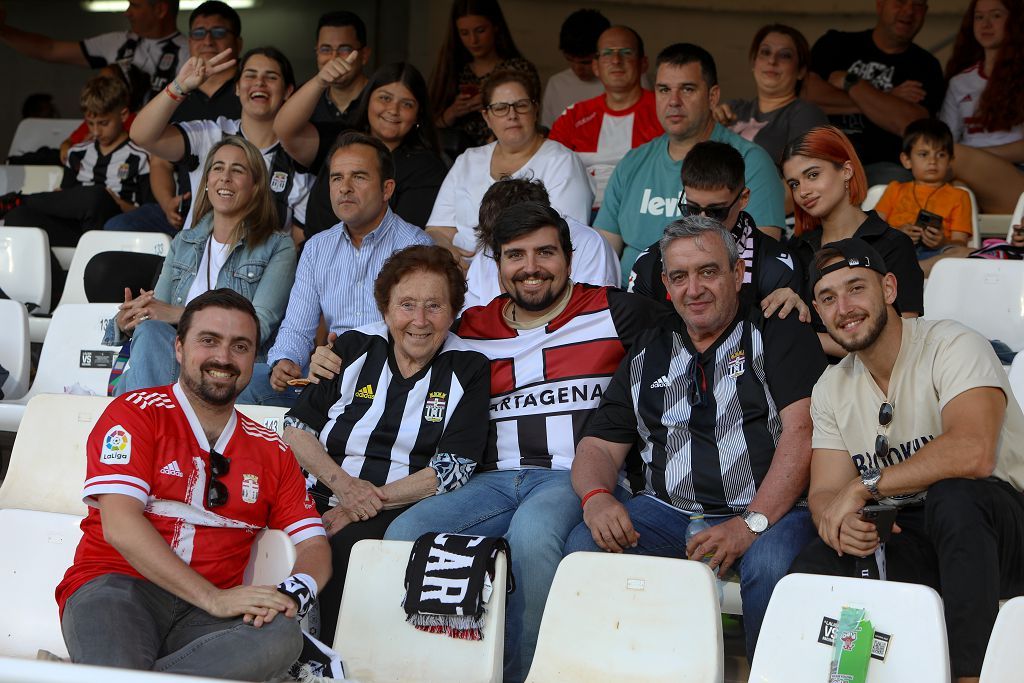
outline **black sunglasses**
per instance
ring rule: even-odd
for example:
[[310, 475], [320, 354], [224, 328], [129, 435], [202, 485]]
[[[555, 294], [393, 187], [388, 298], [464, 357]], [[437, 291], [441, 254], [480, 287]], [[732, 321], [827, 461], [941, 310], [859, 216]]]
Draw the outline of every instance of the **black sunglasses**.
[[894, 417], [894, 408], [892, 404], [888, 402], [883, 402], [880, 407], [878, 416], [879, 428], [875, 443], [875, 452], [876, 458], [882, 458], [888, 454], [889, 448], [889, 442], [886, 434], [881, 431], [890, 425]]
[[202, 27], [190, 30], [189, 35], [192, 40], [204, 40], [208, 34], [215, 40], [219, 40], [224, 38], [228, 35], [233, 33], [233, 30], [223, 27], [217, 27], [209, 28]]
[[227, 475], [230, 469], [230, 459], [211, 449], [210, 454], [210, 466], [211, 474], [207, 488], [206, 503], [208, 508], [212, 508], [222, 506], [226, 504], [228, 500], [228, 491], [227, 487], [219, 478]]
[[708, 406], [707, 387], [707, 379], [702, 365], [698, 360], [697, 356], [693, 356], [687, 369], [687, 375], [688, 387], [687, 398], [688, 404], [692, 407], [704, 408]]
[[711, 219], [721, 222], [725, 220], [743, 193], [742, 189], [728, 206], [710, 207], [705, 207], [698, 204], [683, 200], [683, 196], [678, 200], [677, 206], [682, 216], [697, 216], [702, 214]]

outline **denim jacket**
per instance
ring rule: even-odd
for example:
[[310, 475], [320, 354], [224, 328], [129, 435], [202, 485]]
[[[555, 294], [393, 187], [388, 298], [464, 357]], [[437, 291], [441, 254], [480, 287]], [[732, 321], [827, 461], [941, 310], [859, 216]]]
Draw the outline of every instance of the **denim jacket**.
[[[262, 244], [251, 249], [247, 248], [245, 236], [233, 248], [219, 274], [216, 283], [217, 288], [227, 287], [240, 293], [253, 303], [260, 323], [261, 358], [271, 344], [284, 315], [295, 274], [297, 258], [294, 244], [289, 234], [275, 230]], [[184, 306], [187, 295], [197, 274], [212, 229], [213, 215], [211, 211], [193, 228], [180, 231], [173, 240], [155, 288], [155, 298], [175, 306]], [[113, 318], [108, 324], [103, 341], [105, 345], [122, 345], [128, 339], [116, 326]]]

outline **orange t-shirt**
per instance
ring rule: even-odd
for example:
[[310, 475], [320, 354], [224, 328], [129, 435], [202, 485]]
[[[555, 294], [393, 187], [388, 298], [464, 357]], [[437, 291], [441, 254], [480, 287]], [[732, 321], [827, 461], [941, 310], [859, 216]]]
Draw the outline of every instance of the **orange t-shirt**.
[[972, 202], [967, 192], [947, 183], [937, 189], [932, 187], [909, 182], [901, 183], [894, 181], [888, 185], [884, 194], [875, 207], [875, 211], [892, 227], [897, 228], [905, 224], [916, 222], [919, 211], [923, 209], [935, 214], [942, 216], [945, 236], [947, 240], [951, 239], [953, 232], [965, 233], [969, 236], [973, 235], [972, 220]]

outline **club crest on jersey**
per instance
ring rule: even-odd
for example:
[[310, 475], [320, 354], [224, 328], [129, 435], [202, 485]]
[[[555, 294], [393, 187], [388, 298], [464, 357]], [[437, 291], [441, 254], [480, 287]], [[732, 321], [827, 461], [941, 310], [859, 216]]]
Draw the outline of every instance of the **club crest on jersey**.
[[123, 163], [118, 166], [117, 176], [119, 180], [123, 181], [127, 179], [129, 175], [130, 168], [128, 163]]
[[431, 392], [428, 397], [425, 403], [424, 420], [431, 422], [441, 422], [445, 413], [447, 394], [442, 392]]
[[287, 184], [288, 174], [282, 171], [275, 171], [272, 176], [270, 184], [270, 187], [273, 192], [278, 193], [284, 190]]
[[727, 365], [727, 373], [729, 377], [736, 378], [743, 374], [745, 370], [745, 351], [741, 349], [730, 354]]
[[259, 487], [258, 476], [254, 474], [242, 474], [242, 498], [243, 502], [251, 504], [256, 503], [259, 491]]
[[167, 71], [172, 67], [175, 57], [174, 53], [165, 53], [161, 58], [157, 70], [160, 71]]
[[131, 453], [131, 436], [122, 425], [115, 425], [105, 434], [101, 451], [100, 462], [104, 464], [123, 465], [129, 464]]

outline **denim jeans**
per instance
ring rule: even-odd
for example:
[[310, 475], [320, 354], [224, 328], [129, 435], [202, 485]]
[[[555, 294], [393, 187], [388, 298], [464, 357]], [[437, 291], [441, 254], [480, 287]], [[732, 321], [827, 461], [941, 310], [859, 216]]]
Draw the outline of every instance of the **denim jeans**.
[[153, 232], [165, 233], [173, 237], [179, 231], [172, 226], [158, 203], [147, 203], [140, 205], [137, 209], [113, 217], [106, 221], [103, 227], [104, 230], [121, 231]]
[[277, 406], [289, 408], [295, 405], [304, 387], [289, 387], [283, 392], [276, 391], [270, 384], [271, 366], [266, 363], [256, 362], [254, 366], [252, 376], [248, 385], [236, 399], [236, 404], [245, 405]]
[[131, 341], [131, 353], [129, 366], [123, 374], [115, 389], [115, 395], [119, 395], [132, 391], [171, 384], [178, 380], [180, 369], [175, 353], [176, 328], [165, 322], [154, 320], [142, 321], [135, 329]]
[[76, 663], [250, 681], [263, 681], [282, 674], [294, 663], [302, 649], [303, 641], [298, 621], [280, 615], [259, 629], [244, 623], [240, 617], [217, 618], [147, 581], [119, 574], [108, 574], [89, 581], [76, 591], [66, 603], [61, 622], [62, 630], [72, 661]]
[[[734, 567], [740, 577], [740, 589], [742, 602], [747, 656], [752, 659], [758, 636], [768, 603], [776, 583], [788, 572], [790, 565], [806, 544], [817, 535], [807, 507], [795, 507], [756, 539]], [[687, 514], [646, 495], [639, 495], [625, 503], [634, 528], [640, 535], [637, 547], [625, 550], [630, 553], [666, 557], [685, 558], [685, 536], [689, 518]], [[565, 555], [579, 551], [600, 552], [586, 523], [581, 523], [572, 531], [565, 545]], [[712, 526], [731, 520], [733, 516], [705, 518]]]
[[528, 671], [536, 648], [538, 631], [549, 589], [561, 557], [566, 537], [582, 519], [579, 499], [571, 485], [570, 472], [540, 469], [477, 473], [460, 489], [421, 501], [397, 518], [385, 534], [385, 539], [413, 541], [426, 532], [444, 532], [506, 537], [511, 547], [512, 570], [517, 590], [509, 596], [506, 613], [506, 633], [504, 675], [505, 683], [523, 681]]

